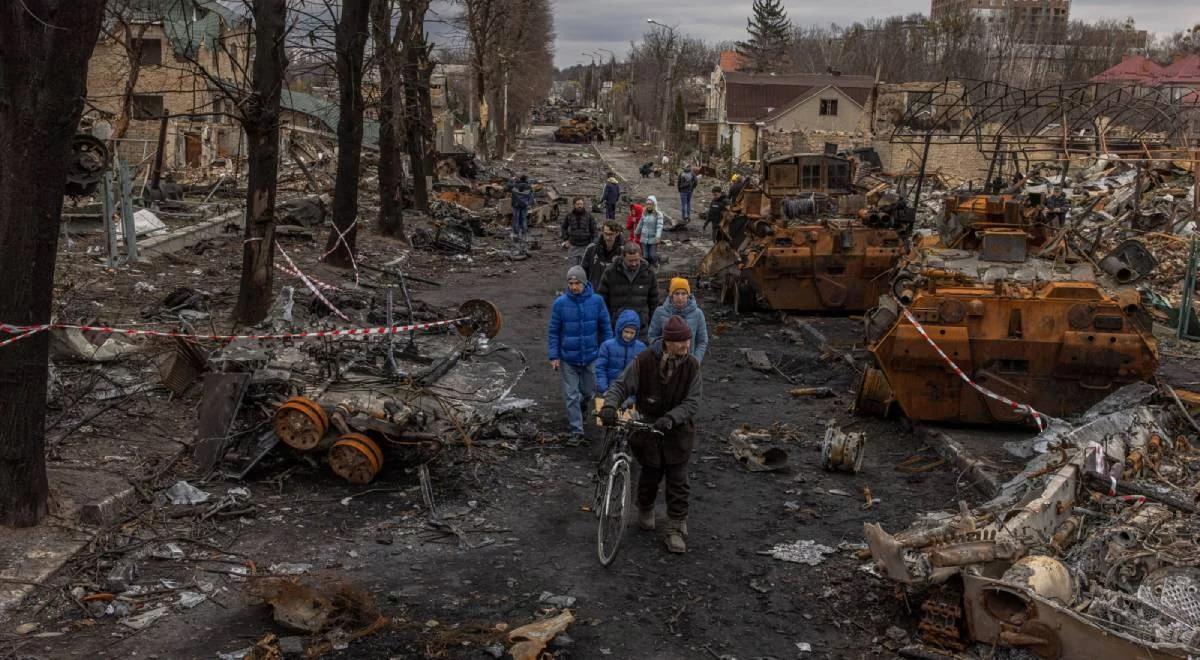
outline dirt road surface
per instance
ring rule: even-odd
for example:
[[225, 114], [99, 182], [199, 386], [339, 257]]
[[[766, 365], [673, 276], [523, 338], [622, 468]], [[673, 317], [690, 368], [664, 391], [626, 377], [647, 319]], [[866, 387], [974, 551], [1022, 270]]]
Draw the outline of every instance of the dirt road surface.
[[[469, 297], [493, 300], [505, 313], [505, 331], [495, 340], [523, 351], [531, 367], [514, 394], [533, 399], [539, 434], [444, 456], [432, 467], [435, 502], [463, 533], [462, 540], [429, 527], [414, 469], [387, 468], [366, 493], [339, 480], [316, 466], [280, 461], [250, 475], [254, 514], [219, 522], [220, 546], [261, 568], [284, 562], [306, 563], [369, 590], [396, 625], [331, 655], [346, 658], [495, 658], [500, 627], [514, 628], [542, 617], [552, 606], [544, 597], [568, 596], [577, 620], [553, 646], [558, 658], [852, 658], [893, 656], [900, 636], [891, 626], [913, 630], [915, 617], [887, 584], [864, 571], [854, 552], [865, 522], [882, 521], [888, 530], [906, 526], [918, 512], [950, 507], [976, 494], [948, 467], [904, 475], [894, 466], [915, 453], [933, 457], [927, 443], [897, 422], [852, 417], [849, 412], [856, 373], [847, 363], [798, 340], [776, 315], [736, 317], [716, 302], [712, 291], [696, 285], [713, 339], [703, 370], [705, 399], [699, 420], [700, 440], [690, 472], [692, 488], [689, 553], [667, 555], [658, 534], [629, 529], [621, 553], [609, 569], [595, 560], [595, 517], [588, 511], [598, 432], [591, 446], [567, 447], [558, 378], [545, 361], [546, 326], [551, 302], [565, 284], [565, 251], [557, 249], [556, 228], [540, 228], [541, 248], [518, 263], [477, 254], [474, 264], [435, 272], [444, 287], [417, 287], [416, 297], [443, 308]], [[0, 657], [96, 657], [213, 658], [248, 646], [268, 632], [291, 635], [271, 620], [270, 609], [244, 596], [241, 578], [189, 560], [137, 558], [139, 584], [168, 579], [214, 587], [213, 596], [192, 609], [177, 608], [142, 632], [93, 614], [64, 595], [84, 569], [116, 558], [92, 551], [73, 563], [0, 627]], [[523, 142], [513, 167], [558, 182], [560, 189], [599, 190], [605, 165], [584, 147], [552, 144], [548, 129], [540, 128]], [[731, 455], [726, 437], [741, 425], [786, 429], [790, 467], [781, 472], [751, 473]], [[820, 440], [828, 419], [868, 434], [865, 468], [857, 475], [824, 472], [818, 465]], [[630, 195], [656, 194], [673, 216], [679, 203], [666, 180], [640, 180], [636, 155], [607, 146], [599, 152], [625, 178]], [[676, 273], [688, 274], [708, 241], [695, 220], [687, 232], [671, 236], [659, 282]], [[790, 563], [763, 554], [775, 545], [808, 539], [836, 550], [817, 565]], [[834, 346], [850, 347], [856, 339], [857, 323], [843, 319], [816, 319]], [[781, 369], [768, 374], [750, 369], [740, 349], [763, 349]], [[798, 386], [829, 386], [833, 398], [792, 398], [788, 391]], [[365, 233], [368, 248], [385, 256], [405, 250]], [[232, 240], [216, 257], [233, 273], [239, 256]], [[45, 637], [10, 635], [13, 625], [36, 621]], [[484, 246], [504, 248], [506, 236], [487, 238]], [[865, 511], [864, 487], [879, 501]], [[142, 434], [136, 442], [162, 443], [154, 434]], [[216, 492], [237, 484], [208, 484]]]

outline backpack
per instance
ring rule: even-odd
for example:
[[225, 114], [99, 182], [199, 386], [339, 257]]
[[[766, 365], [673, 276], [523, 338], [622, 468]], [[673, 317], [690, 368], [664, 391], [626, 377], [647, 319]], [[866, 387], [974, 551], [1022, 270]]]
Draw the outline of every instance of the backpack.
[[678, 191], [685, 192], [692, 190], [695, 184], [695, 178], [693, 174], [689, 172], [684, 172], [680, 174], [678, 181]]

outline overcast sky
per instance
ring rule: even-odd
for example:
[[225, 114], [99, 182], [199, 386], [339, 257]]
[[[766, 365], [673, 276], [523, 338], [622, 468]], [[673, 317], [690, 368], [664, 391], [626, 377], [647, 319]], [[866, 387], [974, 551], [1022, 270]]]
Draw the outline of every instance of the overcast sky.
[[[692, 36], [711, 41], [739, 40], [745, 37], [746, 17], [750, 14], [751, 0], [555, 0], [556, 66], [564, 67], [591, 60], [580, 53], [606, 48], [617, 53], [619, 58], [628, 51], [630, 41], [639, 39], [647, 27], [646, 18], [654, 18]], [[1072, 3], [1071, 18], [1085, 20], [1133, 17], [1139, 28], [1159, 33], [1170, 33], [1200, 22], [1200, 0], [1076, 0]], [[871, 16], [881, 17], [919, 12], [928, 14], [930, 0], [901, 0], [805, 1], [785, 0], [784, 5], [793, 23], [827, 25], [833, 22], [844, 26]]]

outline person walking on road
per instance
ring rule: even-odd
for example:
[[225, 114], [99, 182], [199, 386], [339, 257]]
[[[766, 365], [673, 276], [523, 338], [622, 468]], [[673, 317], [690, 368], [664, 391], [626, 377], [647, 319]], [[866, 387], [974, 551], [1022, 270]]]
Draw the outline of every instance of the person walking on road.
[[636, 233], [644, 212], [644, 205], [635, 202], [630, 204], [630, 211], [626, 219], [626, 228], [628, 232], [627, 242], [631, 242], [640, 245], [640, 236]]
[[616, 209], [621, 196], [620, 184], [613, 172], [608, 172], [606, 182], [603, 190], [602, 197], [605, 207], [605, 220], [612, 220], [616, 218]]
[[513, 215], [512, 220], [512, 227], [513, 239], [517, 244], [521, 252], [524, 252], [528, 222], [528, 212], [534, 201], [532, 190], [526, 175], [521, 175], [513, 187], [511, 197]]
[[562, 247], [568, 249], [568, 260], [571, 265], [579, 265], [588, 246], [596, 239], [597, 229], [594, 216], [586, 209], [584, 198], [576, 198], [572, 209], [563, 219], [561, 226]]
[[659, 296], [655, 272], [651, 265], [643, 258], [640, 246], [627, 242], [622, 249], [622, 259], [609, 265], [603, 274], [597, 292], [604, 298], [610, 317], [615, 318], [625, 310], [633, 310], [638, 314], [643, 328], [647, 326], [659, 303]]
[[606, 220], [596, 241], [589, 245], [583, 257], [582, 265], [588, 273], [589, 281], [595, 289], [599, 289], [601, 278], [606, 268], [621, 256], [624, 243], [620, 227], [615, 220]]
[[685, 166], [678, 178], [677, 183], [677, 188], [680, 196], [681, 210], [681, 224], [686, 224], [690, 221], [692, 207], [691, 205], [693, 193], [698, 183], [699, 176], [694, 174], [690, 166]]
[[653, 195], [649, 195], [646, 200], [642, 217], [637, 231], [639, 240], [643, 247], [646, 260], [653, 266], [657, 266], [659, 261], [657, 252], [658, 242], [660, 241], [664, 223], [664, 217], [657, 207], [657, 198]]
[[596, 365], [596, 375], [599, 395], [603, 396], [611, 383], [615, 382], [628, 364], [648, 346], [638, 338], [642, 326], [637, 311], [630, 309], [622, 311], [616, 321], [616, 335], [601, 345]]
[[712, 195], [706, 215], [704, 226], [712, 225], [712, 238], [714, 242], [720, 240], [721, 230], [721, 222], [722, 216], [729, 203], [728, 199], [724, 195], [721, 187], [717, 186], [711, 190]]
[[665, 481], [667, 520], [664, 540], [669, 552], [684, 554], [687, 550], [689, 499], [688, 464], [695, 444], [696, 432], [695, 418], [699, 408], [702, 391], [701, 367], [699, 361], [689, 354], [692, 333], [687, 322], [674, 315], [664, 324], [662, 341], [651, 344], [650, 349], [641, 352], [607, 389], [600, 413], [601, 422], [608, 427], [616, 424], [618, 406], [630, 396], [636, 396], [639, 415], [662, 433], [661, 437], [646, 433], [630, 436], [630, 447], [640, 466], [636, 497], [639, 514], [639, 528], [647, 531], [654, 530], [656, 521], [654, 511], [659, 481]]
[[556, 299], [552, 307], [547, 336], [549, 361], [552, 368], [560, 373], [568, 423], [573, 443], [582, 443], [584, 439], [584, 410], [591, 407], [595, 390], [595, 363], [598, 357], [600, 345], [613, 336], [608, 313], [603, 300], [593, 292], [582, 267], [574, 265], [567, 272], [567, 290]]
[[688, 279], [676, 276], [669, 281], [669, 297], [654, 313], [651, 320], [648, 335], [651, 344], [663, 336], [666, 322], [673, 316], [679, 316], [686, 322], [691, 331], [690, 352], [697, 361], [703, 362], [709, 341], [704, 314], [691, 294]]

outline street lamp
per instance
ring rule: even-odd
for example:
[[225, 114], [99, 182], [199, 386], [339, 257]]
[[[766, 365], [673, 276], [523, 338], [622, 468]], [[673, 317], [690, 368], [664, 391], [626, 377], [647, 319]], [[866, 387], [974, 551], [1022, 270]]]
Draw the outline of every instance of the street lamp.
[[663, 28], [671, 35], [667, 45], [669, 54], [666, 75], [666, 94], [664, 94], [660, 134], [660, 147], [659, 158], [660, 162], [665, 152], [671, 95], [672, 78], [676, 55], [674, 46], [675, 28], [659, 22], [653, 18], [647, 18], [647, 23]]

